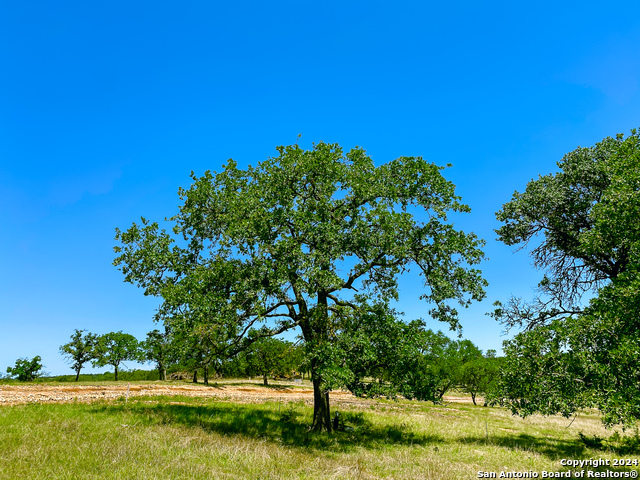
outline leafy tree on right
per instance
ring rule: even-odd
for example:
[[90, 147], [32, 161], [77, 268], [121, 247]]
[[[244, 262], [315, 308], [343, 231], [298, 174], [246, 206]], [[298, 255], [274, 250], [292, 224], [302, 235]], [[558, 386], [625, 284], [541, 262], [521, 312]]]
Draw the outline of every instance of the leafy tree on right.
[[[513, 297], [504, 306], [498, 302], [492, 315], [507, 326], [521, 328], [522, 332], [504, 344], [505, 357], [496, 399], [509, 404], [514, 412], [524, 416], [534, 413], [571, 415], [583, 408], [599, 408], [606, 424], [634, 425], [640, 416], [640, 138], [635, 128], [629, 136], [608, 137], [590, 148], [579, 148], [567, 154], [558, 164], [560, 171], [529, 182], [524, 193], [515, 193], [496, 215], [504, 225], [496, 231], [504, 244], [524, 247], [536, 241], [531, 252], [535, 266], [546, 272], [538, 286], [539, 295], [530, 303]], [[586, 307], [584, 297], [591, 297]]]

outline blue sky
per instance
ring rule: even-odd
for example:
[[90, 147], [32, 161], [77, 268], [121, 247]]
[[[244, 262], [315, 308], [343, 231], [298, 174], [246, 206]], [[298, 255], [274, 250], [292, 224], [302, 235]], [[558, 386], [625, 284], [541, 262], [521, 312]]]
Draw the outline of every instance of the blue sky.
[[[101, 334], [121, 329], [142, 339], [153, 328], [152, 317], [159, 300], [145, 297], [112, 266], [115, 227], [125, 228], [142, 216], [157, 221], [178, 211], [177, 187], [190, 185], [189, 171], [219, 170], [228, 157], [245, 166], [276, 155], [275, 146], [294, 143], [299, 133], [302, 147], [320, 141], [364, 147], [378, 165], [400, 156], [420, 155], [437, 164], [453, 163], [444, 173], [473, 211], [455, 224], [486, 239], [488, 261], [481, 266], [489, 283], [487, 300], [461, 313], [465, 336], [484, 349], [500, 348], [502, 327], [484, 315], [494, 302], [514, 294], [530, 298], [541, 273], [533, 270], [526, 252], [517, 252], [495, 241], [495, 211], [530, 179], [554, 171], [563, 154], [640, 125], [640, 4], [633, 2], [561, 2], [312, 2], [300, 0], [265, 2], [4, 2], [0, 3], [0, 227], [0, 370], [19, 358], [41, 355], [48, 373], [72, 373], [57, 351], [77, 327]], [[412, 319], [426, 314], [411, 277], [403, 280], [400, 307]], [[445, 328], [431, 320], [430, 328]]]

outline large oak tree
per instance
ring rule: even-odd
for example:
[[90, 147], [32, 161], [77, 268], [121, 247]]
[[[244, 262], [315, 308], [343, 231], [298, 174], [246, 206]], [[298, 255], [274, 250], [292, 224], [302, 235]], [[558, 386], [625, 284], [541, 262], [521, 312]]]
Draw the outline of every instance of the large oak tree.
[[[402, 157], [377, 167], [361, 147], [345, 153], [338, 145], [320, 143], [305, 151], [297, 145], [277, 148], [279, 155], [243, 170], [231, 159], [219, 173], [206, 171], [200, 178], [192, 173], [193, 185], [178, 192], [183, 203], [178, 214], [171, 218], [174, 236], [148, 220], [117, 233], [116, 264], [123, 272], [126, 280], [145, 289], [145, 294], [162, 296], [158, 319], [183, 319], [207, 324], [219, 330], [220, 349], [231, 355], [247, 345], [242, 339], [249, 330], [263, 323], [269, 336], [299, 327], [310, 352], [324, 350], [329, 342], [337, 319], [347, 311], [361, 310], [373, 296], [378, 302], [398, 298], [398, 275], [412, 267], [420, 273], [425, 284], [421, 298], [431, 305], [430, 315], [454, 328], [460, 327], [454, 301], [464, 306], [484, 296], [482, 273], [471, 266], [483, 260], [482, 243], [475, 235], [456, 230], [447, 220], [447, 213], [470, 211], [454, 193], [454, 185], [440, 175], [443, 168], [416, 157]], [[314, 389], [314, 430], [330, 430], [329, 386], [323, 377], [322, 356], [311, 358], [311, 370]]]

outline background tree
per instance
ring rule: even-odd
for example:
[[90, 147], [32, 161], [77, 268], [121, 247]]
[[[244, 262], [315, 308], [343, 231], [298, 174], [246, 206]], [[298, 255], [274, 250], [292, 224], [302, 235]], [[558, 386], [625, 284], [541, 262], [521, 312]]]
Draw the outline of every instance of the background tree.
[[220, 367], [220, 373], [223, 377], [228, 378], [240, 378], [248, 376], [247, 371], [247, 365], [245, 356], [241, 353], [230, 358], [222, 359]]
[[198, 376], [198, 370], [202, 369], [205, 386], [209, 384], [210, 371], [217, 373], [222, 366], [222, 362], [228, 358], [227, 350], [229, 346], [229, 340], [234, 336], [214, 322], [206, 321], [196, 318], [192, 315], [183, 315], [166, 319], [165, 324], [170, 326], [172, 333], [172, 344], [177, 358], [181, 365], [194, 372], [193, 382], [197, 384]]
[[463, 391], [470, 394], [474, 405], [476, 405], [476, 397], [479, 395], [485, 395], [485, 407], [487, 404], [487, 394], [492, 394], [498, 374], [499, 368], [499, 360], [495, 354], [495, 350], [489, 350], [485, 356], [480, 355], [469, 358], [460, 368], [458, 382], [458, 387]]
[[108, 365], [114, 366], [115, 371], [115, 381], [118, 381], [118, 373], [120, 364], [125, 361], [138, 361], [142, 359], [138, 340], [133, 336], [119, 331], [105, 334], [98, 337], [94, 352], [96, 357], [92, 362], [93, 367], [102, 367]]
[[84, 330], [75, 329], [74, 333], [70, 337], [71, 341], [69, 343], [65, 344], [60, 347], [60, 353], [66, 357], [67, 362], [72, 363], [72, 368], [76, 373], [76, 383], [79, 379], [80, 372], [84, 364], [94, 359], [95, 355], [94, 349], [96, 345], [97, 339], [96, 335], [88, 332], [83, 335]]
[[336, 383], [343, 383], [357, 396], [384, 396], [391, 397], [401, 394], [406, 397], [436, 402], [441, 402], [446, 392], [456, 386], [470, 392], [475, 404], [475, 396], [487, 386], [495, 376], [494, 365], [485, 365], [481, 350], [468, 340], [452, 340], [442, 333], [426, 329], [423, 321], [417, 320], [406, 323], [397, 318], [396, 312], [382, 304], [377, 304], [365, 314], [349, 317], [336, 334], [323, 365], [333, 365], [333, 376], [344, 378]]
[[[251, 376], [262, 375], [264, 385], [268, 385], [268, 376], [278, 376], [291, 375], [295, 368], [296, 360], [294, 346], [291, 342], [285, 341], [278, 338], [266, 337], [251, 343], [245, 353], [247, 368], [246, 373]], [[250, 332], [249, 338], [251, 338], [251, 333], [257, 334], [259, 332]]]
[[344, 386], [357, 396], [375, 397], [380, 396], [394, 397], [399, 393], [406, 393], [406, 372], [414, 365], [414, 360], [419, 353], [420, 342], [424, 333], [424, 322], [414, 321], [407, 324], [397, 318], [397, 313], [382, 302], [364, 304], [356, 311], [344, 311], [339, 319], [334, 319], [334, 328], [330, 334], [329, 341], [320, 348], [313, 349], [306, 352], [307, 359], [316, 359], [316, 363], [322, 366], [321, 374], [327, 384], [333, 388]]
[[[536, 238], [540, 241], [532, 250], [534, 264], [546, 272], [538, 287], [541, 294], [529, 303], [513, 298], [503, 307], [500, 303], [493, 315], [508, 326], [522, 327], [524, 331], [505, 344], [506, 359], [500, 383], [500, 396], [508, 401], [514, 412], [526, 415], [534, 412], [571, 414], [583, 407], [598, 407], [603, 414], [605, 423], [633, 424], [640, 416], [640, 340], [639, 331], [640, 305], [640, 140], [636, 129], [628, 136], [609, 137], [589, 148], [579, 148], [568, 154], [558, 164], [560, 171], [529, 182], [524, 193], [517, 193], [497, 214], [497, 218], [506, 224], [497, 231], [500, 239], [508, 245], [526, 246]], [[586, 306], [582, 299], [585, 294], [594, 296]]]
[[[240, 338], [261, 323], [269, 322], [269, 337], [299, 327], [309, 352], [321, 351], [328, 343], [331, 332], [344, 309], [357, 310], [360, 304], [352, 301], [355, 290], [385, 300], [398, 297], [397, 276], [413, 265], [422, 276], [425, 290], [420, 297], [433, 306], [429, 315], [456, 328], [460, 327], [452, 300], [464, 306], [485, 296], [480, 271], [466, 267], [482, 261], [481, 242], [473, 235], [456, 230], [447, 221], [447, 212], [469, 212], [454, 193], [454, 185], [441, 177], [442, 168], [417, 157], [403, 157], [377, 167], [361, 148], [355, 148], [344, 155], [340, 146], [320, 143], [307, 152], [296, 145], [278, 148], [279, 156], [241, 171], [231, 159], [220, 174], [207, 172], [201, 177], [194, 175], [191, 189], [178, 191], [184, 203], [175, 217], [173, 232], [184, 239], [179, 244], [157, 224], [145, 221], [115, 235], [122, 245], [115, 248], [118, 255], [115, 261], [127, 280], [145, 289], [145, 294], [164, 297], [158, 314], [161, 319], [184, 313], [216, 326], [219, 331], [238, 333], [228, 342], [227, 355], [231, 355], [245, 345]], [[310, 367], [314, 390], [313, 430], [330, 430], [329, 385], [321, 372], [325, 371], [318, 355], [311, 357]]]
[[441, 403], [447, 391], [460, 385], [462, 381], [462, 370], [464, 365], [482, 356], [482, 352], [469, 340], [452, 340], [440, 331], [436, 332], [427, 329], [421, 334], [417, 352], [409, 358], [409, 361], [404, 371], [403, 396], [436, 403]]
[[158, 376], [159, 380], [166, 380], [166, 375], [167, 367], [175, 362], [177, 358], [176, 346], [173, 342], [169, 329], [167, 327], [163, 333], [156, 329], [147, 334], [146, 340], [139, 345], [144, 359], [155, 363], [158, 371]]
[[33, 359], [23, 358], [16, 360], [14, 367], [7, 367], [6, 372], [11, 376], [15, 377], [20, 381], [32, 381], [36, 378], [42, 375], [42, 371], [43, 367], [40, 356], [35, 356]]

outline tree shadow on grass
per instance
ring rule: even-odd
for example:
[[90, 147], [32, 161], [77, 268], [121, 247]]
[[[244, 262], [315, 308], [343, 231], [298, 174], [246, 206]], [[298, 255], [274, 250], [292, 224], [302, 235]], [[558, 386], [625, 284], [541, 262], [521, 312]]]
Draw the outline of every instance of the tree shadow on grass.
[[242, 387], [263, 389], [280, 390], [289, 390], [294, 391], [301, 388], [307, 389], [311, 389], [314, 387], [312, 385], [290, 384], [282, 384], [270, 383], [266, 385], [261, 381], [257, 382], [222, 382], [216, 385], [223, 387], [229, 386], [234, 387]]
[[427, 446], [433, 444], [442, 444], [445, 440], [437, 434], [425, 435], [412, 432], [406, 424], [390, 425], [379, 425], [367, 419], [365, 415], [356, 415], [344, 414], [345, 424], [354, 431], [337, 431], [330, 434], [310, 432], [309, 427], [311, 423], [311, 409], [297, 404], [282, 405], [270, 402], [262, 404], [238, 404], [222, 402], [203, 405], [190, 404], [188, 399], [183, 403], [173, 396], [170, 402], [161, 401], [157, 403], [130, 402], [127, 406], [112, 404], [93, 405], [94, 410], [108, 413], [115, 412], [122, 412], [124, 407], [127, 413], [134, 416], [145, 425], [183, 425], [189, 427], [200, 428], [208, 432], [226, 435], [234, 435], [277, 442], [283, 445], [315, 449], [344, 451], [356, 447], [375, 448], [385, 445], [414, 445]]
[[377, 448], [388, 445], [429, 447], [446, 444], [489, 445], [510, 449], [536, 453], [555, 461], [561, 458], [589, 458], [589, 451], [579, 439], [562, 439], [555, 437], [534, 436], [522, 433], [517, 434], [445, 438], [437, 433], [427, 434], [414, 432], [408, 424], [399, 421], [395, 424], [383, 424], [372, 419], [370, 412], [341, 412], [343, 420], [349, 431], [337, 431], [330, 434], [310, 432], [312, 408], [301, 403], [285, 403], [271, 402], [252, 404], [221, 402], [197, 404], [192, 397], [149, 397], [147, 401], [142, 397], [125, 405], [121, 403], [93, 404], [91, 408], [97, 411], [108, 413], [125, 413], [144, 425], [181, 425], [223, 435], [232, 435], [275, 442], [289, 446], [323, 450], [346, 451], [356, 447]]
[[[634, 447], [634, 437], [618, 440], [617, 444], [597, 445], [599, 438], [591, 439], [595, 444], [590, 445], [584, 443], [590, 439], [584, 436], [571, 439], [561, 439], [550, 437], [538, 437], [522, 433], [516, 436], [512, 435], [492, 435], [488, 437], [476, 436], [459, 439], [460, 443], [483, 445], [488, 444], [516, 450], [531, 451], [547, 457], [552, 460], [556, 460], [564, 458], [579, 459], [587, 459], [593, 456], [593, 450], [614, 453], [622, 455], [632, 455], [638, 451]], [[628, 469], [620, 467], [623, 471]]]
[[500, 435], [502, 436], [491, 435], [487, 438], [482, 436], [472, 436], [464, 437], [458, 440], [461, 443], [467, 444], [490, 445], [502, 447], [514, 450], [518, 450], [534, 452], [553, 460], [564, 458], [581, 458], [586, 454], [585, 447], [578, 439], [563, 439], [535, 436], [522, 433], [516, 435]]

